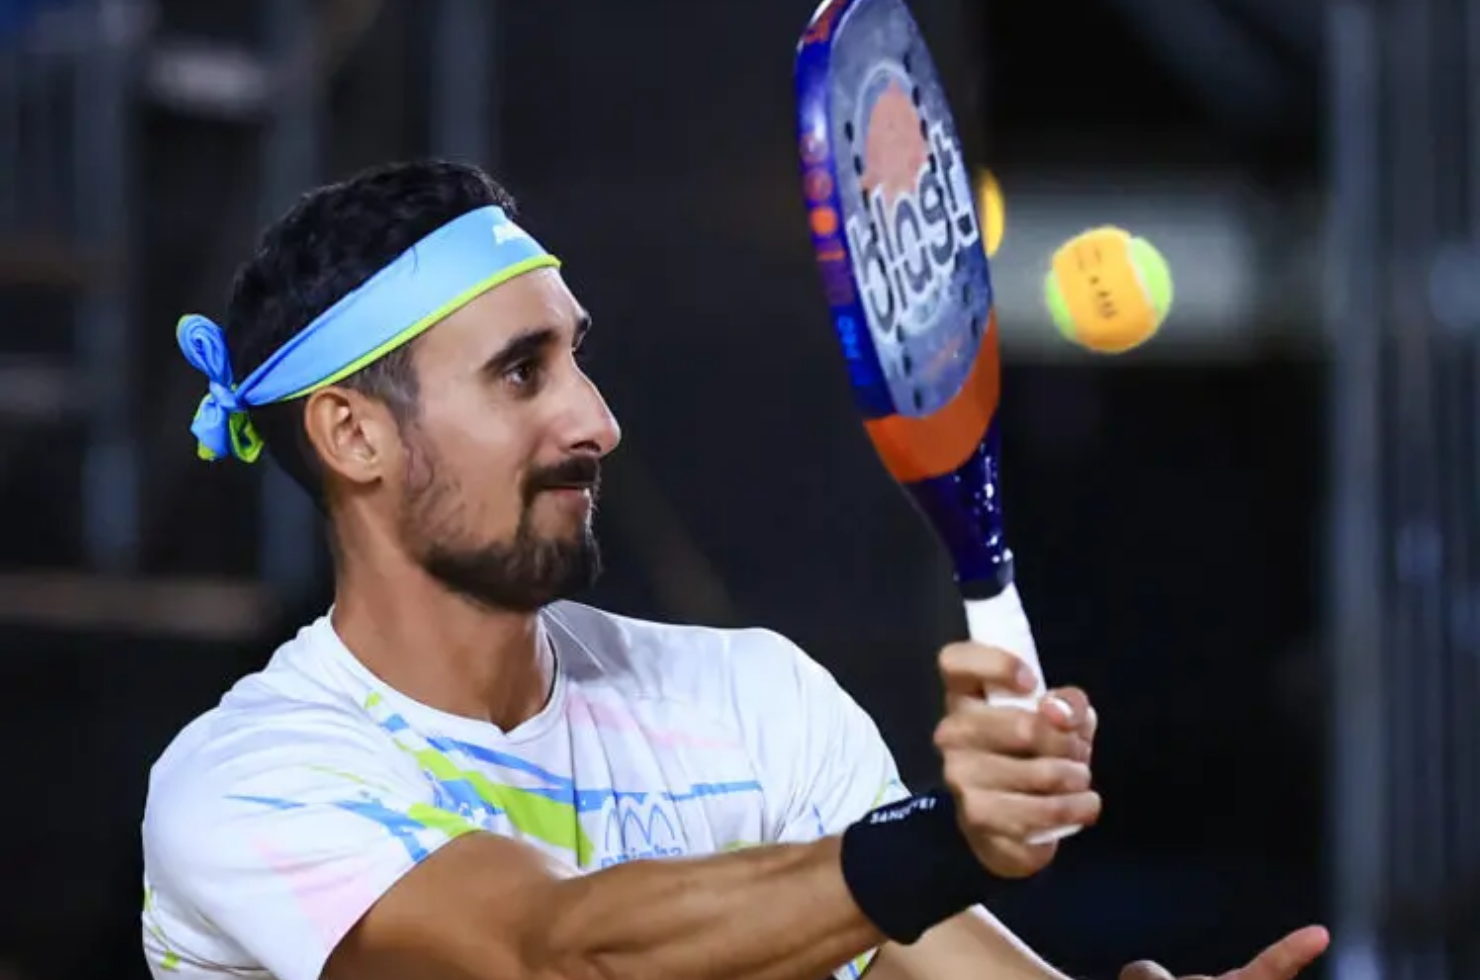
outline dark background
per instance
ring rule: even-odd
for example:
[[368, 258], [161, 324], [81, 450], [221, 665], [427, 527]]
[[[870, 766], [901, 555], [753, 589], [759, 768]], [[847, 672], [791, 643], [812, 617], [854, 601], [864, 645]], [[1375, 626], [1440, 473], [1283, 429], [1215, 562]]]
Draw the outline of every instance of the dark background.
[[[389, 0], [379, 2], [7, 0], [0, 11], [0, 571], [0, 736], [11, 749], [0, 786], [0, 958], [29, 980], [146, 976], [138, 940], [139, 826], [147, 768], [174, 732], [325, 603], [328, 591], [314, 527], [261, 469], [197, 464], [186, 428], [200, 385], [175, 352], [170, 325], [182, 311], [220, 312], [228, 279], [261, 224], [306, 187], [385, 159], [444, 152], [485, 162], [521, 200], [527, 225], [565, 259], [567, 277], [595, 318], [593, 370], [626, 431], [610, 470], [601, 526], [610, 569], [590, 601], [636, 616], [776, 627], [830, 667], [879, 722], [914, 784], [936, 778], [934, 649], [964, 631], [947, 566], [905, 498], [884, 476], [853, 415], [806, 239], [795, 171], [791, 61], [811, 0]], [[1475, 780], [1464, 694], [1475, 682], [1473, 633], [1420, 628], [1472, 609], [1473, 552], [1445, 553], [1440, 575], [1403, 578], [1392, 542], [1412, 540], [1416, 512], [1433, 540], [1470, 541], [1471, 407], [1468, 335], [1444, 334], [1418, 272], [1390, 276], [1389, 247], [1412, 259], [1465, 236], [1474, 111], [1462, 94], [1471, 8], [1238, 0], [923, 0], [914, 6], [946, 75], [973, 163], [998, 174], [1009, 214], [996, 280], [1005, 333], [1005, 505], [1022, 588], [1051, 679], [1086, 687], [1103, 717], [1096, 767], [1107, 814], [998, 909], [1045, 956], [1071, 974], [1104, 976], [1144, 955], [1189, 973], [1229, 969], [1287, 930], [1316, 920], [1336, 924], [1348, 976], [1464, 977], [1465, 908], [1444, 937], [1434, 905], [1475, 869]], [[1178, 275], [1178, 306], [1155, 344], [1114, 360], [1076, 352], [1054, 334], [1035, 296], [1051, 248], [1075, 231], [1114, 219], [1159, 241]], [[1453, 791], [1428, 809], [1388, 805], [1406, 767], [1438, 755], [1424, 778]], [[1398, 862], [1415, 835], [1447, 842]], [[1391, 905], [1422, 908], [1392, 932]], [[1398, 55], [1434, 49], [1431, 70]]]

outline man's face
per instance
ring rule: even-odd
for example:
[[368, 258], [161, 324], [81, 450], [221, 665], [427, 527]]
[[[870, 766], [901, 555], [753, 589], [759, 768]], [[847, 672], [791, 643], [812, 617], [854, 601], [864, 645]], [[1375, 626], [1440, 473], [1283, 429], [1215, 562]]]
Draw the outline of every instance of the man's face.
[[526, 273], [486, 293], [420, 337], [412, 354], [419, 387], [419, 412], [403, 429], [406, 463], [398, 517], [403, 544], [430, 574], [453, 590], [489, 607], [529, 612], [590, 585], [600, 572], [600, 555], [592, 527], [601, 459], [617, 445], [621, 431], [602, 397], [575, 359], [590, 320], [555, 270]]

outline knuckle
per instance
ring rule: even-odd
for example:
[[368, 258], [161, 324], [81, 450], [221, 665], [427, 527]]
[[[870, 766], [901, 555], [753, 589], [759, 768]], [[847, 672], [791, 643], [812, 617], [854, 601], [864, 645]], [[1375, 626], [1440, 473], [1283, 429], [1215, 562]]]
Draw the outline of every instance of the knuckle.
[[1045, 818], [1052, 826], [1090, 826], [1098, 820], [1100, 810], [1098, 796], [1092, 792], [1082, 792], [1055, 798]]
[[1013, 654], [1002, 649], [994, 648], [984, 648], [986, 652], [986, 661], [989, 665], [990, 675], [993, 682], [1002, 687], [1017, 688], [1019, 672], [1023, 667], [1023, 661]]
[[1057, 796], [1044, 798], [1042, 808], [1042, 818], [1046, 825], [1058, 826], [1073, 822], [1076, 815], [1077, 806], [1075, 797], [1069, 796]]
[[961, 711], [954, 711], [945, 716], [937, 728], [937, 744], [944, 748], [963, 748], [971, 745], [975, 727], [969, 714]]
[[1050, 760], [1033, 760], [1027, 763], [1025, 770], [1024, 787], [1027, 791], [1035, 793], [1050, 793], [1057, 790], [1062, 781], [1062, 774], [1058, 766]]
[[936, 725], [932, 737], [934, 745], [939, 748], [944, 749], [954, 744], [956, 740], [956, 725], [952, 717], [947, 716]]
[[1041, 728], [1037, 714], [1011, 709], [1015, 711], [1015, 715], [1009, 727], [1009, 733], [1011, 741], [1011, 748], [1019, 750], [1028, 750], [1034, 748], [1039, 740]]
[[1004, 836], [1015, 841], [1023, 841], [1032, 834], [1034, 829], [1031, 811], [1015, 807], [999, 815], [998, 824], [999, 832]]
[[1046, 756], [1079, 762], [1084, 761], [1087, 757], [1083, 750], [1083, 740], [1076, 735], [1056, 730], [1045, 730], [1040, 733], [1039, 751]]
[[949, 652], [952, 665], [956, 671], [968, 673], [984, 681], [993, 682], [1000, 680], [1004, 674], [1008, 660], [1005, 654], [997, 648], [974, 642], [959, 642], [948, 645], [942, 652]]
[[949, 754], [944, 760], [942, 770], [943, 778], [948, 787], [960, 794], [965, 793], [970, 785], [971, 776], [969, 763], [960, 754]]
[[1041, 793], [1072, 792], [1085, 788], [1081, 783], [1087, 784], [1087, 779], [1082, 778], [1077, 765], [1059, 760], [1045, 760], [1035, 760], [1030, 769], [1030, 787], [1032, 791]]
[[976, 798], [978, 794], [969, 788], [958, 784], [952, 784], [952, 789], [956, 805], [956, 813], [958, 821], [969, 833], [976, 833], [978, 829], [978, 819], [979, 805]]
[[982, 644], [973, 644], [972, 649], [974, 653], [976, 662], [981, 670], [986, 674], [995, 677], [1001, 673], [1005, 659], [1004, 652], [995, 647]]
[[940, 649], [937, 659], [937, 663], [941, 672], [945, 674], [954, 674], [964, 670], [971, 664], [970, 649], [965, 643], [950, 643]]
[[962, 814], [967, 825], [979, 832], [992, 829], [995, 815], [991, 794], [977, 790], [963, 793], [960, 803]]
[[1088, 798], [1085, 804], [1085, 814], [1080, 822], [1087, 826], [1098, 822], [1102, 813], [1103, 803], [1099, 794], [1092, 791], [1086, 794]]

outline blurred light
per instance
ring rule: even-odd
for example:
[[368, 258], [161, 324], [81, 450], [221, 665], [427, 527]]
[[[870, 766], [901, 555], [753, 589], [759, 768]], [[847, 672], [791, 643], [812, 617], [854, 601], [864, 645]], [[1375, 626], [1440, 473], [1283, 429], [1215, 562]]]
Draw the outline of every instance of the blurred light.
[[978, 211], [983, 227], [983, 240], [988, 257], [994, 256], [1001, 244], [1005, 228], [1005, 205], [998, 180], [990, 170], [983, 169], [977, 174], [976, 191]]
[[251, 52], [241, 48], [196, 38], [175, 38], [157, 42], [150, 51], [144, 72], [146, 86], [157, 101], [178, 111], [225, 119], [247, 119], [261, 112], [272, 92], [272, 79], [267, 64]]
[[1480, 269], [1480, 249], [1475, 246], [1452, 244], [1442, 248], [1436, 256], [1429, 271], [1429, 299], [1431, 310], [1436, 320], [1448, 329], [1456, 331], [1472, 330], [1480, 325], [1480, 283], [1475, 272]]

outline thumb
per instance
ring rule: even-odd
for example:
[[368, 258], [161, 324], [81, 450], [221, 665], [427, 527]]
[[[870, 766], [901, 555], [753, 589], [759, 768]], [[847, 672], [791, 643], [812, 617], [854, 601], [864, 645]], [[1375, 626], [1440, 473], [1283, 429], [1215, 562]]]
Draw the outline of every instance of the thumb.
[[1119, 974], [1119, 980], [1176, 980], [1170, 972], [1158, 964], [1152, 961], [1143, 960], [1132, 963], [1123, 968]]

